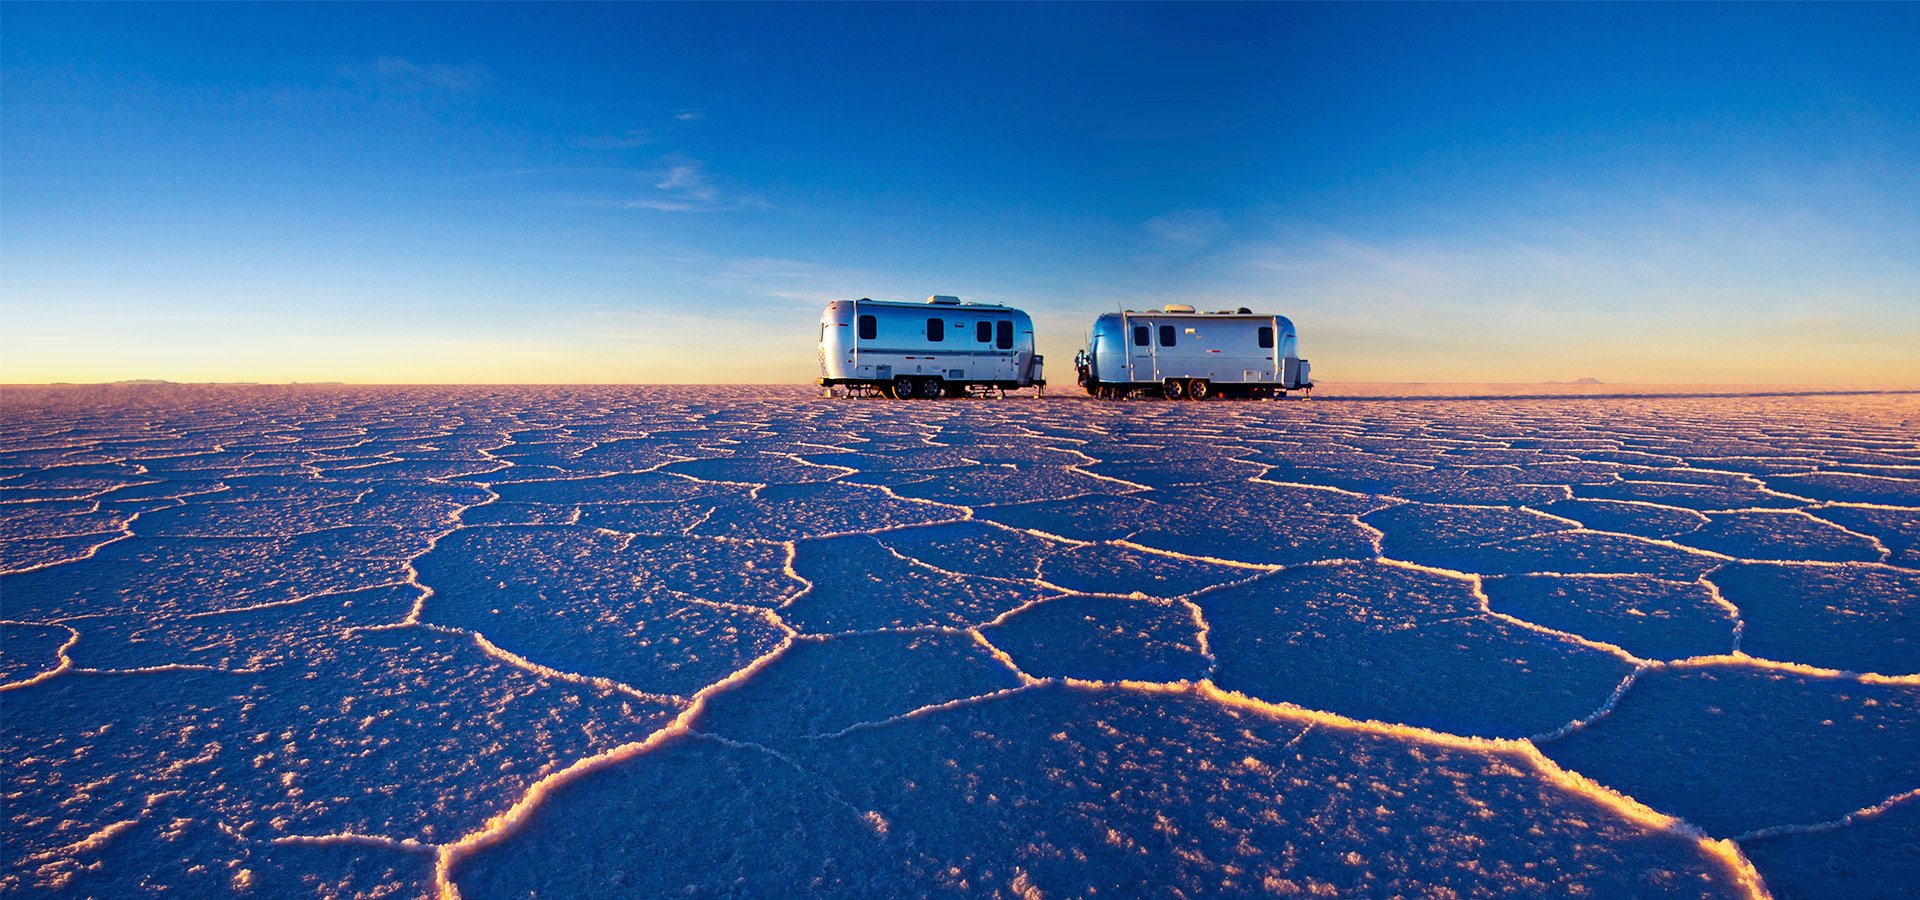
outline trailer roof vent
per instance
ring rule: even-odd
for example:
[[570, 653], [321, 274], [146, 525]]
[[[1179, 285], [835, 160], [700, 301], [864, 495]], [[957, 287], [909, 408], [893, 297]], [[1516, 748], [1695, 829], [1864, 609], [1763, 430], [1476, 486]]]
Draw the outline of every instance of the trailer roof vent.
[[1240, 314], [1244, 315], [1251, 314], [1252, 310], [1246, 307], [1239, 307], [1237, 311]]
[[1164, 308], [1163, 312], [1174, 313], [1192, 313], [1196, 311], [1194, 306], [1187, 304], [1167, 304]]
[[928, 298], [928, 304], [947, 305], [962, 305], [960, 300], [957, 296], [941, 295], [933, 295]]

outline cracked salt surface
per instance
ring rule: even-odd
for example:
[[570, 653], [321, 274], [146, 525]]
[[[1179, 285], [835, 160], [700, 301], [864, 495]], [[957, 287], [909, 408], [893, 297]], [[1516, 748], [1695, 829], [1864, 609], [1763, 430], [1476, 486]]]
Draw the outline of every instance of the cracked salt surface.
[[1920, 399], [1909, 395], [1446, 399], [1401, 396], [1328, 403], [829, 402], [799, 389], [136, 388], [0, 392], [0, 756], [8, 761], [0, 891], [358, 896], [717, 893], [1082, 895], [1092, 892], [1789, 896], [1907, 896], [1920, 837]]

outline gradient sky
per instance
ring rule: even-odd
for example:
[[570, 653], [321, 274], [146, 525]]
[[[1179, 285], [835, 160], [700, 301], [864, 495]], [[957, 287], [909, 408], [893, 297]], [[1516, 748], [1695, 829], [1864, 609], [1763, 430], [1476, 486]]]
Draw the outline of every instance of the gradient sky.
[[816, 376], [814, 322], [827, 299], [952, 294], [1033, 311], [1056, 384], [1097, 312], [1177, 302], [1278, 311], [1293, 318], [1319, 381], [1541, 381], [1593, 376], [1609, 382], [1920, 383], [1920, 5], [855, 5], [5, 5], [0, 16], [0, 382], [171, 380], [450, 382], [804, 381]]

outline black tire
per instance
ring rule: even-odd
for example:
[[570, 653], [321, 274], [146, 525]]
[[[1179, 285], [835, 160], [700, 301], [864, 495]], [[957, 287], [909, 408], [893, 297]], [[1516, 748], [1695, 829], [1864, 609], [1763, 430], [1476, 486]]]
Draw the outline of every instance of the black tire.
[[913, 378], [906, 376], [898, 376], [893, 379], [892, 385], [888, 395], [895, 399], [911, 399], [917, 395], [917, 386]]
[[945, 396], [946, 390], [943, 379], [936, 377], [922, 379], [920, 386], [919, 396], [925, 399], [938, 399]]
[[1187, 396], [1189, 400], [1199, 401], [1208, 399], [1212, 394], [1212, 387], [1207, 379], [1193, 379], [1188, 383]]
[[1168, 378], [1163, 385], [1163, 395], [1170, 400], [1180, 400], [1186, 398], [1186, 382], [1179, 379]]

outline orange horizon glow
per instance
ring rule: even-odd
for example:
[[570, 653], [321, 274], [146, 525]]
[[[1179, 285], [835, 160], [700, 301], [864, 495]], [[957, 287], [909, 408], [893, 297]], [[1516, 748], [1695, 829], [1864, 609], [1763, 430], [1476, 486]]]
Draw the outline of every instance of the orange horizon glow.
[[[791, 335], [757, 334], [730, 353], [723, 337], [706, 347], [669, 356], [650, 346], [626, 347], [620, 341], [582, 339], [577, 345], [548, 340], [463, 342], [382, 340], [375, 344], [290, 340], [124, 343], [98, 359], [77, 359], [73, 347], [0, 338], [0, 384], [93, 384], [135, 381], [190, 383], [499, 384], [810, 384], [818, 375], [810, 323], [799, 324]], [[1363, 341], [1336, 335], [1316, 339], [1312, 321], [1295, 318], [1302, 335], [1302, 355], [1312, 361], [1320, 384], [1544, 384], [1594, 378], [1604, 385], [1736, 385], [1794, 387], [1920, 387], [1920, 355], [1892, 341], [1823, 348], [1804, 347], [1775, 357], [1723, 347], [1663, 355], [1657, 347], [1629, 353], [1617, 346], [1563, 347], [1514, 355], [1405, 357], [1373, 350]], [[1051, 388], [1073, 388], [1071, 362], [1078, 342], [1042, 328], [1040, 343]]]

